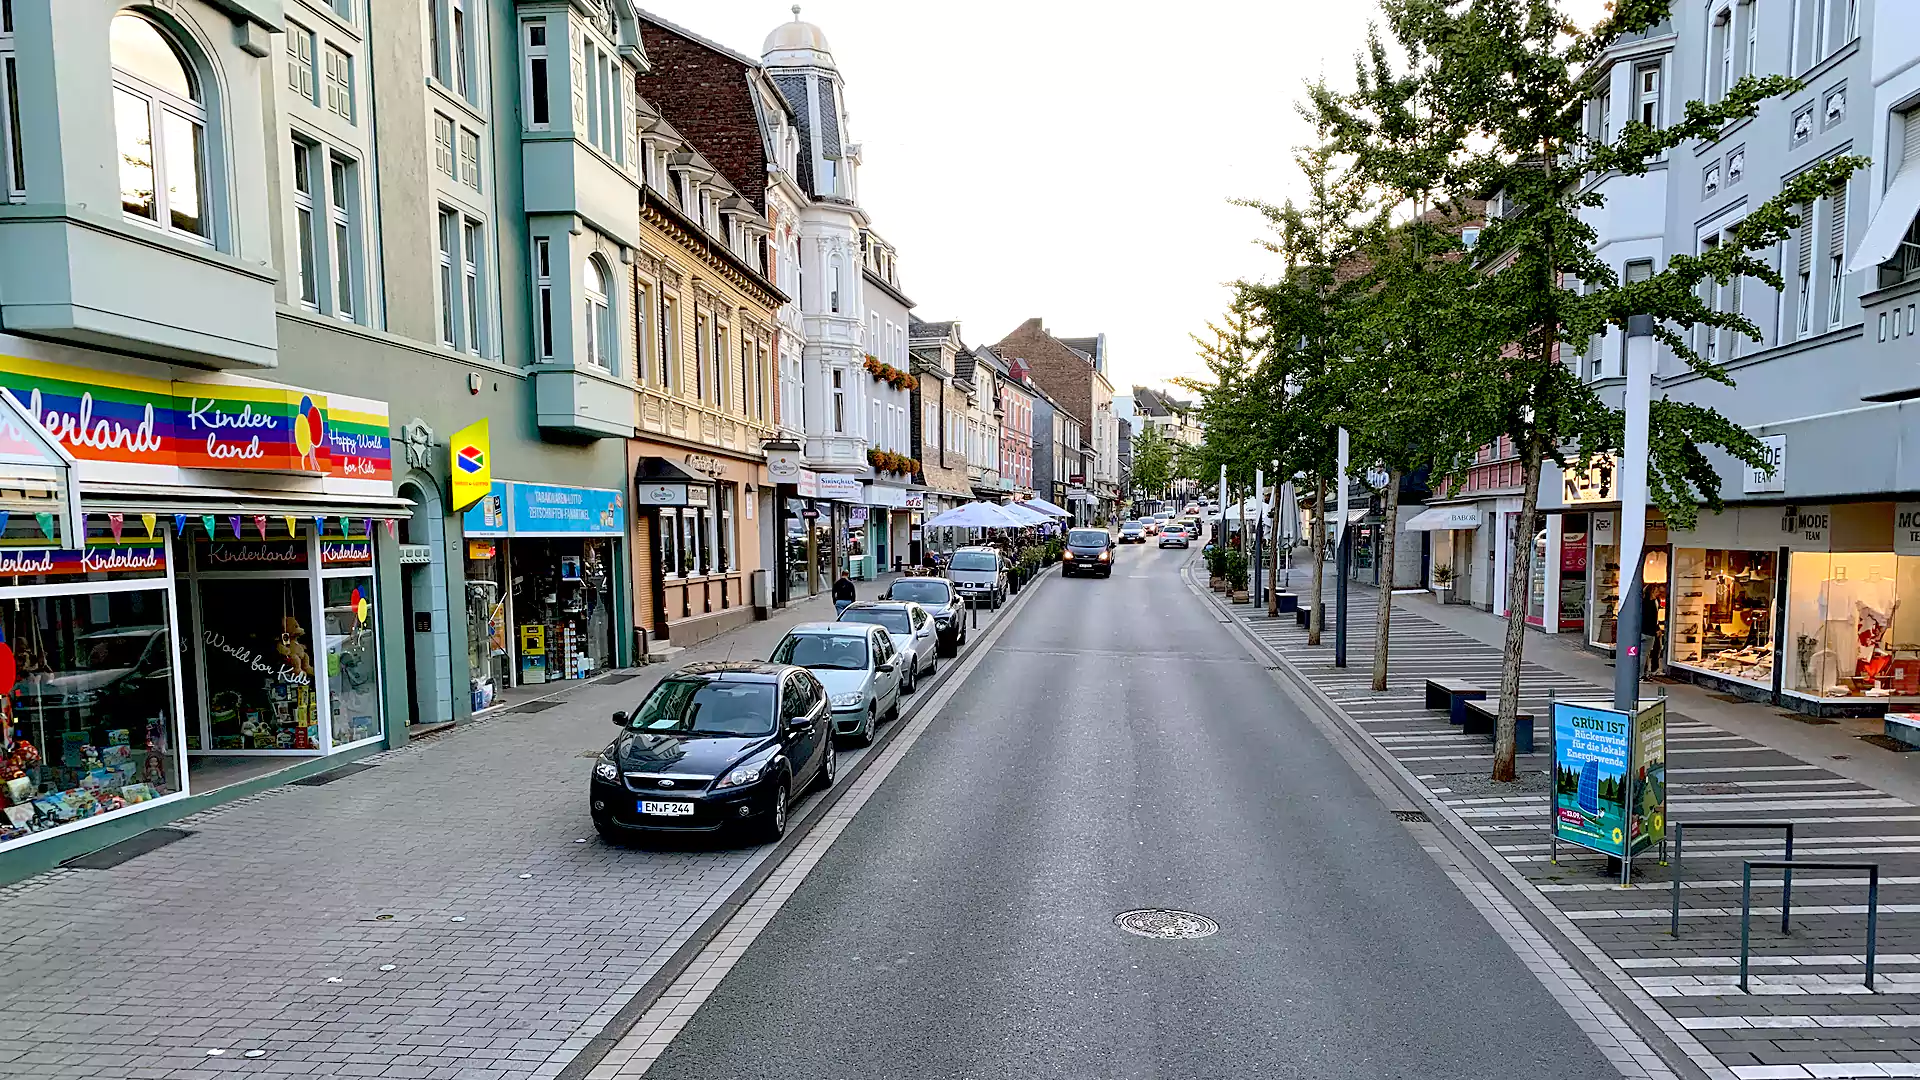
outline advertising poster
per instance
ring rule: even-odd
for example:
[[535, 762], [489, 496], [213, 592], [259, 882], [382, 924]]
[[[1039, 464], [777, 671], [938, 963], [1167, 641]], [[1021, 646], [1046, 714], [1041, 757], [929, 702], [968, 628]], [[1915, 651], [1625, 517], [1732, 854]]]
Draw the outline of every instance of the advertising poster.
[[1637, 852], [1664, 839], [1666, 792], [1666, 743], [1664, 698], [1642, 707], [1635, 720], [1635, 781], [1632, 792], [1632, 850]]
[[1601, 706], [1555, 701], [1554, 706], [1554, 830], [1560, 839], [1612, 856], [1624, 856], [1628, 825], [1626, 788], [1632, 751], [1632, 725], [1627, 714]]

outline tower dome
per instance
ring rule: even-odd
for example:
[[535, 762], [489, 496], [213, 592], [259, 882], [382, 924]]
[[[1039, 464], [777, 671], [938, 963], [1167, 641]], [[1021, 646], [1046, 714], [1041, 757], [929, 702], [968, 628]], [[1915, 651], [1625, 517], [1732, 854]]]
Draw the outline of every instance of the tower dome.
[[833, 66], [830, 46], [821, 28], [800, 19], [800, 6], [796, 3], [791, 9], [795, 18], [782, 24], [769, 34], [763, 46], [763, 59], [771, 66]]

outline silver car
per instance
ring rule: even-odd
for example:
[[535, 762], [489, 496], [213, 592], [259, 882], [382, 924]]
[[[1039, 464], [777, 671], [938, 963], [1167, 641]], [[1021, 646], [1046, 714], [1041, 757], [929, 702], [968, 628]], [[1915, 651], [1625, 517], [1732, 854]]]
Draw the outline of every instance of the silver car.
[[861, 624], [815, 622], [798, 624], [789, 631], [772, 653], [773, 662], [806, 668], [827, 690], [834, 736], [862, 746], [872, 743], [878, 723], [899, 717], [903, 658], [885, 628]]
[[997, 609], [1003, 604], [1009, 592], [1006, 560], [996, 548], [982, 547], [962, 547], [954, 552], [949, 561], [946, 575], [969, 603]]
[[853, 603], [840, 614], [840, 623], [859, 623], [880, 626], [890, 633], [896, 647], [902, 655], [901, 665], [902, 693], [914, 693], [921, 675], [932, 675], [937, 671], [939, 626], [930, 612], [919, 604], [908, 601], [870, 601]]

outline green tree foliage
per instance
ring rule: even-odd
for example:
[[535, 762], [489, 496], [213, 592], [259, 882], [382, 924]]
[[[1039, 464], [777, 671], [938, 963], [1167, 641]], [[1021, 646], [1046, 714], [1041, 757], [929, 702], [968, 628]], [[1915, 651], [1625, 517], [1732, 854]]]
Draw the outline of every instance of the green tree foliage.
[[1132, 481], [1136, 489], [1154, 497], [1162, 497], [1174, 478], [1174, 447], [1155, 426], [1147, 425], [1133, 439]]

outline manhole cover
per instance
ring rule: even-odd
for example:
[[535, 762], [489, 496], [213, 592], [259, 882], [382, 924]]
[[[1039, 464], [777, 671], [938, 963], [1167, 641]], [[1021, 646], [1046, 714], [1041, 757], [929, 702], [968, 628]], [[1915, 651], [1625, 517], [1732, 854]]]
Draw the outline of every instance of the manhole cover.
[[1404, 822], [1426, 822], [1430, 820], [1425, 811], [1406, 809], [1392, 810], [1392, 815], [1398, 820]]
[[1177, 940], [1203, 938], [1217, 933], [1219, 928], [1214, 921], [1198, 914], [1168, 909], [1148, 908], [1124, 912], [1116, 916], [1114, 921], [1117, 926], [1129, 933], [1145, 937], [1164, 940]]

